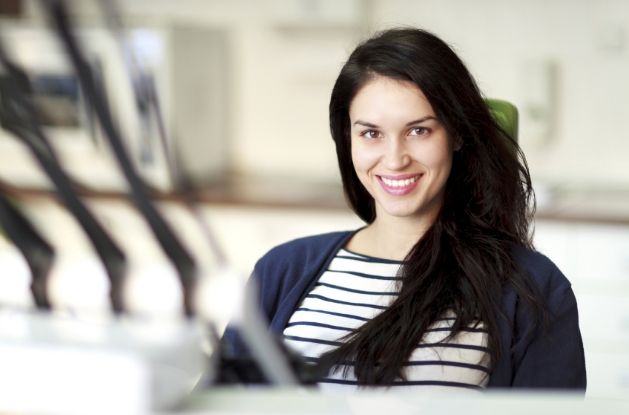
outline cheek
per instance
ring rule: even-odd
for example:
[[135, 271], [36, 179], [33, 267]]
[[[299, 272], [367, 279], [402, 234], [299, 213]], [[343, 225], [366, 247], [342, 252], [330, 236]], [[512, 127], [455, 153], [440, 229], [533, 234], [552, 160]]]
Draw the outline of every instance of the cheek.
[[372, 187], [373, 185], [369, 173], [372, 168], [374, 164], [371, 160], [369, 156], [363, 151], [355, 151], [352, 148], [352, 158], [353, 168], [359, 181], [362, 186], [363, 190], [367, 192], [373, 199], [374, 196]]
[[437, 171], [441, 171], [443, 173], [448, 175], [451, 168], [452, 162], [452, 158], [453, 154], [451, 148], [441, 145], [435, 146], [424, 153], [424, 163], [431, 168]]
[[364, 146], [358, 145], [353, 145], [351, 153], [354, 168], [360, 177], [360, 173], [365, 173], [377, 164], [378, 158], [377, 153]]
[[360, 178], [360, 172], [365, 169], [364, 168], [365, 161], [364, 160], [364, 155], [361, 151], [357, 150], [355, 145], [352, 145], [351, 154], [352, 161], [354, 168], [354, 169]]

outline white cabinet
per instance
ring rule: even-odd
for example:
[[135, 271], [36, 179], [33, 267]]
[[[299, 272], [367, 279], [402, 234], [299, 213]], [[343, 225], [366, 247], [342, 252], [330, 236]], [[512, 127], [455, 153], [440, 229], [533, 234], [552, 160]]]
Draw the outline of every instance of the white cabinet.
[[588, 395], [594, 397], [629, 396], [629, 226], [538, 221], [536, 230], [535, 242], [538, 249], [552, 259], [560, 268], [572, 283], [578, 303], [580, 318], [580, 325], [584, 343], [588, 376]]
[[583, 294], [622, 295], [629, 296], [629, 225], [586, 224], [580, 223], [537, 221], [534, 241], [537, 249], [551, 258], [571, 281], [576, 292]]

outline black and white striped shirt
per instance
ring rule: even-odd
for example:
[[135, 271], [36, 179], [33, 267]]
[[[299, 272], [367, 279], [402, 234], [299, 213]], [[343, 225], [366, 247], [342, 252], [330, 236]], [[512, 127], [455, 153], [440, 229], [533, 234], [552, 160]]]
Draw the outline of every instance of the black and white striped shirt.
[[[291, 317], [284, 333], [285, 342], [310, 361], [316, 361], [320, 355], [340, 345], [339, 339], [383, 311], [397, 297], [396, 284], [399, 279], [397, 275], [402, 262], [364, 256], [341, 249], [321, 276], [315, 286]], [[448, 314], [433, 324], [412, 354], [405, 368], [406, 381], [399, 380], [390, 386], [411, 388], [416, 387], [446, 390], [453, 389], [479, 389], [485, 386], [488, 380], [487, 334], [481, 324], [466, 329], [447, 342], [436, 344], [449, 335], [454, 316]], [[356, 388], [356, 383], [351, 366], [345, 378], [341, 369], [321, 380], [320, 385], [323, 389]]]

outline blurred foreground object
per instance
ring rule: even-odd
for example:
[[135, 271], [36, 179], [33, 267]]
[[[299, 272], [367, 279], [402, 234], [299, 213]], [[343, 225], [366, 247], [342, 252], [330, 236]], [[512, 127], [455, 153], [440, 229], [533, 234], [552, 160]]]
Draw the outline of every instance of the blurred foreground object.
[[72, 414], [139, 414], [172, 408], [188, 396], [206, 368], [206, 356], [200, 348], [204, 335], [200, 325], [194, 322], [124, 318], [106, 318], [86, 319], [40, 312], [28, 313], [0, 308], [0, 364], [3, 369], [0, 374], [0, 412]]
[[[25, 216], [21, 214], [19, 210], [14, 207], [11, 202], [0, 193], [0, 229], [4, 230], [9, 238], [20, 251], [29, 266], [31, 276], [30, 289], [34, 303], [38, 308], [49, 309], [51, 305], [48, 295], [48, 279], [54, 259], [54, 251], [52, 247], [35, 229]], [[5, 293], [8, 281], [4, 281], [0, 289]], [[11, 299], [4, 297], [2, 304], [10, 303]], [[9, 278], [14, 278], [14, 273], [10, 272]], [[14, 295], [21, 296], [17, 293], [10, 291]]]
[[31, 96], [32, 88], [27, 74], [10, 59], [0, 42], [0, 66], [2, 78], [0, 82], [0, 125], [10, 132], [28, 148], [46, 175], [55, 186], [59, 197], [66, 207], [78, 221], [85, 232], [102, 262], [110, 282], [110, 294], [111, 306], [116, 313], [123, 310], [121, 289], [126, 270], [126, 259], [123, 253], [103, 227], [87, 208], [76, 192], [72, 181], [60, 164], [57, 156], [47, 136], [40, 123], [39, 113], [32, 101]]
[[0, 0], [0, 17], [5, 16], [19, 17], [22, 12], [22, 0]]
[[[107, 235], [82, 204], [72, 181], [64, 172], [42, 128], [43, 118], [33, 104], [29, 77], [2, 52], [2, 64], [8, 76], [3, 102], [2, 122], [5, 128], [26, 143], [93, 245], [103, 264], [86, 257], [82, 267], [56, 268], [60, 273], [47, 292], [56, 296], [71, 293], [74, 307], [54, 307], [50, 314], [37, 314], [27, 310], [1, 309], [11, 314], [0, 328], [2, 356], [14, 364], [0, 384], [9, 383], [12, 376], [19, 379], [6, 389], [14, 399], [2, 402], [1, 409], [25, 411], [85, 412], [93, 402], [106, 413], [135, 412], [169, 408], [185, 396], [203, 373], [210, 384], [213, 378], [214, 349], [218, 337], [214, 330], [216, 324], [237, 314], [245, 316], [236, 321], [269, 383], [286, 386], [298, 384], [283, 353], [265, 329], [266, 325], [257, 313], [255, 294], [241, 284], [244, 278], [230, 269], [207, 228], [206, 233], [220, 266], [213, 272], [201, 268], [149, 198], [149, 187], [145, 185], [125, 147], [124, 135], [114, 121], [109, 104], [79, 41], [75, 36], [64, 1], [43, 0], [41, 4], [74, 70], [80, 91], [103, 131], [129, 187], [131, 199], [178, 276], [178, 285], [169, 290], [156, 286], [163, 269], [151, 268], [149, 272], [136, 272], [120, 284], [120, 274], [127, 271], [126, 256]], [[115, 316], [89, 310], [94, 301], [82, 301], [86, 293], [94, 291], [89, 277], [99, 273], [100, 264], [110, 271], [106, 247], [108, 240], [119, 255], [117, 273], [110, 278]], [[156, 93], [149, 81], [138, 86], [134, 77], [135, 95], [139, 109], [155, 111], [140, 114], [156, 118], [160, 135], [164, 136]], [[169, 309], [171, 313], [158, 313], [160, 305], [152, 301], [164, 293], [180, 300], [181, 308]], [[227, 313], [215, 304], [224, 304], [216, 299], [229, 299], [236, 313]], [[76, 404], [64, 391], [74, 394], [78, 392], [85, 399]], [[31, 394], [42, 407], [26, 404]], [[37, 370], [47, 373], [35, 382], [28, 380], [36, 376]], [[195, 213], [192, 199], [186, 199], [193, 217]], [[187, 365], [189, 356], [198, 356], [193, 365]], [[89, 384], [97, 381], [106, 383], [91, 389]], [[138, 310], [133, 304], [147, 304], [147, 309]], [[223, 280], [240, 282], [225, 287]], [[31, 372], [20, 369], [24, 365], [35, 368]], [[163, 361], [169, 374], [162, 376]], [[111, 406], [97, 404], [111, 399]], [[199, 325], [209, 331], [197, 332]], [[177, 371], [185, 372], [183, 376], [175, 376]], [[121, 396], [110, 396], [119, 391]]]
[[436, 415], [464, 413], [468, 415], [506, 414], [513, 415], [547, 414], [558, 415], [625, 414], [629, 412], [629, 400], [609, 399], [583, 399], [583, 397], [564, 393], [502, 392], [484, 392], [468, 391], [426, 394], [409, 393], [368, 389], [352, 393], [322, 393], [315, 391], [288, 389], [263, 390], [257, 389], [217, 389], [201, 394], [196, 394], [182, 409], [182, 413], [233, 414], [284, 415], [307, 414], [311, 415], [324, 414], [370, 414], [379, 415], [393, 413], [397, 415], [409, 414]]

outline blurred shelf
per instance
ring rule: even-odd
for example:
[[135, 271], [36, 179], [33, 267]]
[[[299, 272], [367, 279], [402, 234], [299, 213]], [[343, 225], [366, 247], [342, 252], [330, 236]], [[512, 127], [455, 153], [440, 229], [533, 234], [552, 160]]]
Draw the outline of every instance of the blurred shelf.
[[624, 225], [629, 224], [629, 189], [620, 188], [616, 189], [603, 187], [593, 188], [558, 187], [548, 190], [540, 186], [536, 193], [540, 194], [545, 193], [543, 203], [539, 203], [536, 218], [542, 220], [551, 220], [575, 222], [583, 222]]
[[[349, 209], [344, 197], [341, 183], [314, 181], [297, 179], [232, 176], [229, 180], [218, 181], [204, 185], [202, 189], [191, 191], [174, 191], [166, 192], [150, 189], [149, 194], [156, 201], [185, 203], [189, 201], [205, 204], [247, 206], [249, 207], [308, 210], [340, 211]], [[538, 208], [535, 216], [537, 220], [619, 225], [629, 225], [629, 189], [568, 189], [556, 188], [549, 192], [545, 190], [543, 199], [539, 198]], [[42, 188], [17, 186], [0, 181], [0, 191], [16, 198], [43, 197], [54, 195], [54, 190]], [[80, 185], [76, 187], [81, 197], [99, 199], [128, 199], [128, 194], [121, 191], [108, 191], [96, 190]]]
[[[347, 210], [341, 186], [337, 184], [329, 183], [253, 178], [244, 178], [240, 177], [204, 185], [202, 189], [190, 191], [173, 191], [165, 192], [154, 189], [148, 189], [149, 196], [156, 201], [184, 203], [188, 201], [206, 204], [248, 206], [266, 208], [283, 208], [333, 210]], [[55, 193], [54, 189], [26, 186], [18, 186], [0, 181], [0, 192], [16, 198], [53, 197]], [[121, 191], [97, 190], [81, 185], [77, 185], [76, 189], [81, 197], [95, 199], [129, 199], [129, 194]]]

